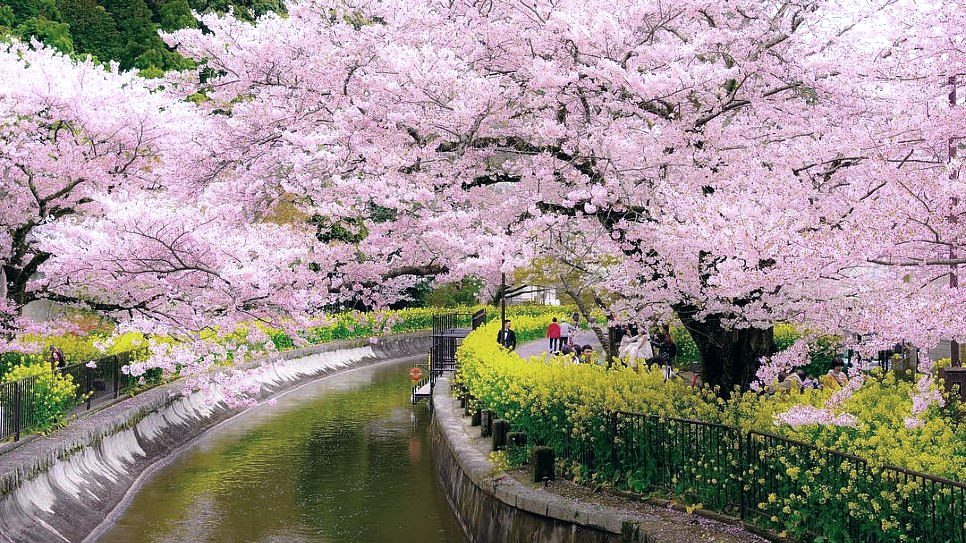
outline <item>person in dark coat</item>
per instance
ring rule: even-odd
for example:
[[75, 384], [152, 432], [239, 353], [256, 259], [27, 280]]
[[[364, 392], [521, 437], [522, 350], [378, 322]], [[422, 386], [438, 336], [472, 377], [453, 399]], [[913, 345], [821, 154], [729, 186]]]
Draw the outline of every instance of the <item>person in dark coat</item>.
[[54, 369], [60, 369], [66, 367], [66, 357], [60, 349], [53, 345], [50, 345], [50, 352], [51, 364]]
[[517, 343], [515, 332], [511, 328], [511, 321], [506, 319], [503, 323], [503, 327], [498, 334], [497, 341], [500, 345], [512, 351], [516, 349]]

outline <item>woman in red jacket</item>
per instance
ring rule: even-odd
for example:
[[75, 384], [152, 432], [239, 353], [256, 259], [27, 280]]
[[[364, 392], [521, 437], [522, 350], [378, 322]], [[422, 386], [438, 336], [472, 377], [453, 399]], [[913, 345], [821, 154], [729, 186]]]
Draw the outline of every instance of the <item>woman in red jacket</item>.
[[561, 330], [560, 326], [557, 322], [557, 318], [553, 318], [547, 330], [547, 336], [549, 339], [549, 348], [551, 353], [557, 352], [561, 346], [560, 345]]

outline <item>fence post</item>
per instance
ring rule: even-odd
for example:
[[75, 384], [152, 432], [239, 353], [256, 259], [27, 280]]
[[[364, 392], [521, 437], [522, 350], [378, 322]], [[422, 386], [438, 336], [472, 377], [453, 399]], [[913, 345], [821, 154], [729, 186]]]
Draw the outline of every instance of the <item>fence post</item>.
[[22, 418], [22, 409], [21, 386], [24, 381], [21, 381], [14, 384], [14, 433], [15, 431], [14, 441], [19, 441], [20, 439]]
[[92, 398], [93, 394], [93, 373], [91, 368], [84, 365], [85, 373], [85, 385], [87, 397], [86, 405], [86, 409], [89, 410], [91, 409]]
[[747, 499], [746, 494], [745, 483], [747, 476], [747, 472], [748, 466], [747, 457], [751, 436], [750, 432], [744, 433], [739, 429], [738, 449], [739, 463], [738, 486], [739, 484], [739, 516], [741, 520], [746, 520], [746, 515]]
[[615, 480], [621, 475], [618, 464], [619, 463], [618, 444], [618, 416], [617, 412], [610, 412], [611, 446], [611, 460], [612, 468], [614, 472]]
[[121, 365], [120, 354], [115, 359], [113, 374], [114, 399], [117, 399], [119, 396], [120, 374], [120, 369]]

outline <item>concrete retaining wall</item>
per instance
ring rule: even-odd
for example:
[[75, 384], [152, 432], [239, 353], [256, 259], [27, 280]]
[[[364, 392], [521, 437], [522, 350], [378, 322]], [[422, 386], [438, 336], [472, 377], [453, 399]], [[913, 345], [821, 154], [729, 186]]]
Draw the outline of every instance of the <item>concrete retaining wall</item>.
[[[131, 487], [146, 470], [187, 445], [210, 428], [244, 410], [230, 407], [219, 396], [205, 397], [197, 393], [183, 395], [181, 382], [174, 382], [151, 390], [80, 419], [53, 435], [36, 439], [0, 456], [0, 543], [57, 542], [83, 542], [113, 512]], [[384, 361], [424, 354], [430, 349], [429, 334], [420, 333], [381, 338], [375, 345], [366, 340], [336, 342], [285, 352], [280, 361], [259, 369], [250, 376], [262, 386], [259, 399], [263, 400], [295, 386], [327, 375]]]
[[582, 503], [532, 488], [504, 474], [496, 474], [485, 453], [469, 439], [456, 404], [449, 392], [449, 379], [438, 380], [433, 400], [434, 414], [431, 430], [432, 451], [440, 482], [467, 536], [472, 543], [511, 543], [522, 542], [559, 543], [625, 543], [650, 541], [634, 520], [614, 509]]

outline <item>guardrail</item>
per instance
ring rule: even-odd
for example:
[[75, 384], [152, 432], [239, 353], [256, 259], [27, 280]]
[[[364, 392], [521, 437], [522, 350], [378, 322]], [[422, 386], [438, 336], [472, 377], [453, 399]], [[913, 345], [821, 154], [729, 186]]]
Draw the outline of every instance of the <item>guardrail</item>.
[[[49, 382], [40, 375], [0, 384], [0, 441], [12, 437], [17, 442], [23, 434], [49, 423], [52, 416], [50, 401]], [[50, 370], [70, 377], [75, 389], [75, 397], [71, 412], [88, 410], [106, 401], [115, 399], [136, 384], [136, 380], [122, 371], [122, 366], [128, 364], [133, 353], [125, 352], [96, 360], [93, 368], [81, 363]]]
[[657, 492], [683, 497], [701, 507], [729, 514], [764, 529], [804, 541], [846, 541], [858, 543], [882, 543], [898, 541], [922, 543], [966, 543], [966, 484], [893, 466], [877, 466], [858, 456], [820, 448], [779, 436], [714, 423], [616, 411], [605, 417], [594, 417], [577, 428], [563, 429], [556, 423], [537, 424], [540, 414], [528, 423], [529, 429], [543, 435], [530, 436], [530, 442], [550, 446], [582, 480], [600, 482], [609, 481], [616, 487], [641, 493]]

